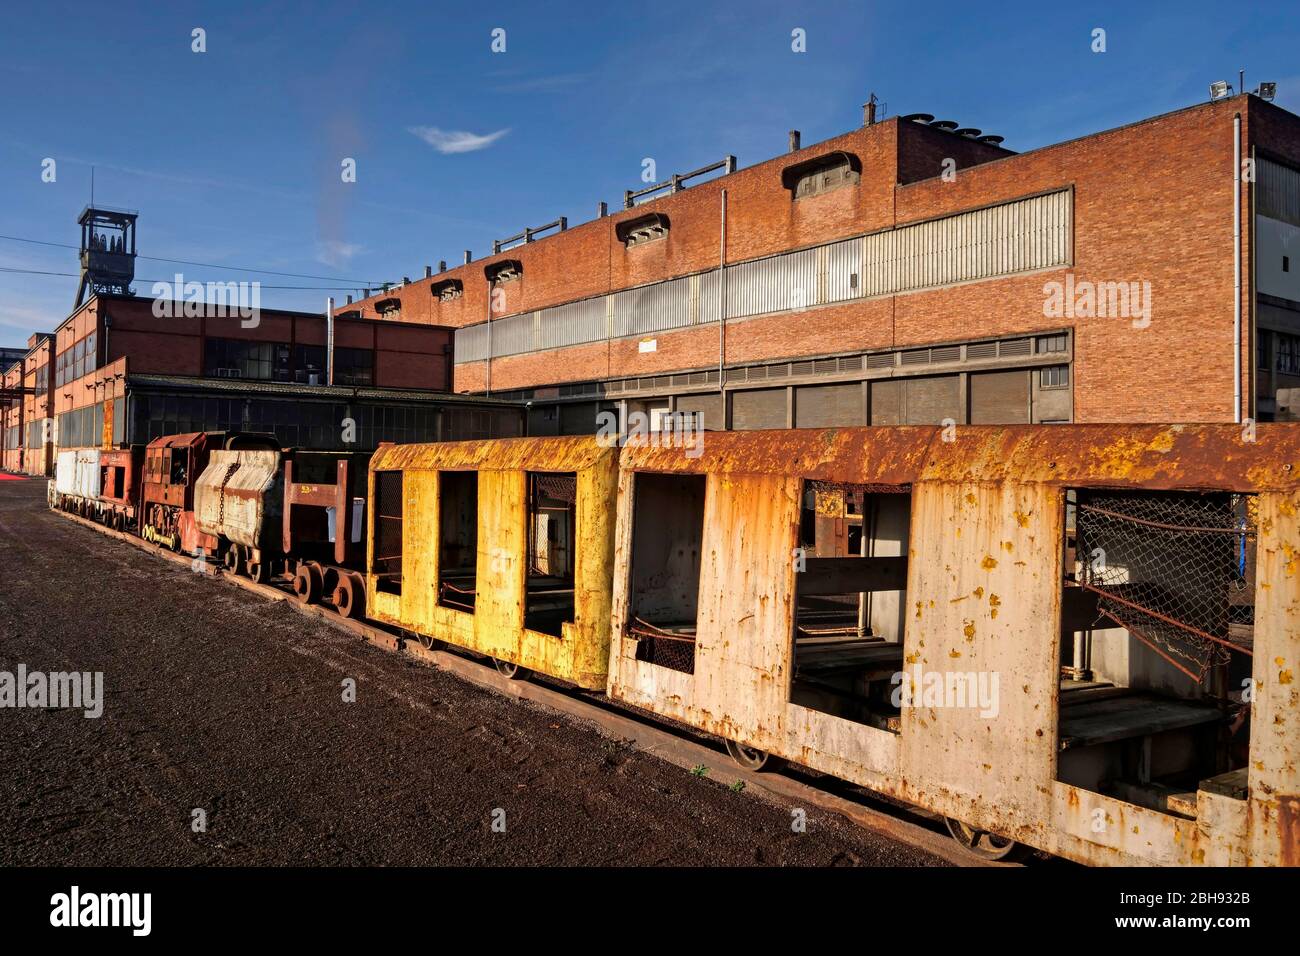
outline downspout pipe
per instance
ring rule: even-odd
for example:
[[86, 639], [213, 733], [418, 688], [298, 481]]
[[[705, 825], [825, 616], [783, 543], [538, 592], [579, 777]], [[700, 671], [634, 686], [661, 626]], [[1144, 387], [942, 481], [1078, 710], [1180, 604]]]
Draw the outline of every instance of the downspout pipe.
[[1242, 320], [1241, 305], [1242, 285], [1241, 281], [1242, 263], [1241, 208], [1242, 168], [1241, 135], [1241, 115], [1239, 111], [1234, 117], [1233, 126], [1234, 134], [1233, 225], [1233, 422], [1241, 423], [1242, 379], [1241, 348], [1241, 334]]
[[334, 312], [335, 302], [333, 297], [327, 297], [326, 321], [327, 320], [326, 336], [327, 355], [326, 384], [330, 386], [334, 385], [334, 364], [335, 353], [334, 342], [335, 338], [334, 321]]
[[727, 191], [724, 187], [721, 191], [720, 220], [720, 240], [719, 347], [718, 363], [719, 379], [719, 389], [723, 404], [722, 413], [723, 420], [722, 427], [728, 428], [725, 392], [725, 328], [727, 312], [726, 234], [727, 228]]

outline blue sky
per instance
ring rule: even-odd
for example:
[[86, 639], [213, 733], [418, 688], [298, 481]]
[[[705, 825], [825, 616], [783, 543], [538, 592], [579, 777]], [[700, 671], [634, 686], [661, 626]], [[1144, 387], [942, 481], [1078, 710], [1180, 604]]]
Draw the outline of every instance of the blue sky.
[[[76, 217], [89, 198], [91, 164], [98, 202], [139, 210], [139, 253], [223, 265], [219, 269], [139, 261], [136, 292], [180, 269], [188, 280], [260, 279], [264, 307], [321, 309], [328, 291], [423, 274], [423, 265], [488, 253], [492, 241], [567, 214], [572, 225], [592, 218], [600, 199], [615, 207], [625, 189], [639, 187], [643, 158], [654, 158], [660, 178], [735, 154], [743, 168], [784, 151], [787, 129], [799, 128], [807, 145], [856, 126], [867, 94], [874, 89], [892, 115], [920, 110], [1004, 136], [1010, 149], [1030, 149], [1203, 101], [1210, 80], [1278, 81], [1278, 104], [1300, 113], [1300, 11], [1286, 3], [1065, 5], [1054, 11], [1039, 3], [504, 3], [137, 3], [10, 4], [1, 35], [0, 235], [76, 244]], [[76, 272], [76, 250], [0, 240], [0, 345], [22, 345], [31, 331], [52, 329], [71, 310], [77, 280], [2, 270]], [[303, 279], [231, 271], [234, 265], [329, 278]], [[192, 53], [191, 30], [205, 29], [207, 53]], [[356, 183], [342, 182], [340, 162], [356, 159]], [[41, 163], [57, 160], [57, 182], [41, 182]], [[1106, 53], [1091, 52], [1093, 29], [1106, 30]], [[791, 31], [806, 32], [806, 53], [792, 52]], [[505, 29], [505, 52], [491, 51], [496, 28]]]

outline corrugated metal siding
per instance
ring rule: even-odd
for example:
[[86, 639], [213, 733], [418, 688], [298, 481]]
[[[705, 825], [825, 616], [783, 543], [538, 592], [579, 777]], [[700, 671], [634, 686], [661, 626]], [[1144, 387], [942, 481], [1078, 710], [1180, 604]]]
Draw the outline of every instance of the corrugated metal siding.
[[[764, 314], [869, 296], [893, 294], [1069, 264], [1073, 193], [1063, 191], [727, 267], [726, 294], [728, 319]], [[578, 344], [717, 321], [722, 280], [719, 270], [715, 270], [493, 322], [492, 344], [494, 357]], [[455, 331], [455, 362], [481, 361], [487, 357], [486, 325], [480, 324]], [[1282, 172], [1270, 172], [1279, 204], [1293, 203], [1300, 223], [1300, 182], [1300, 176], [1275, 164], [1266, 164]]]
[[864, 237], [865, 273], [861, 284], [865, 295], [891, 294], [1067, 264], [1071, 223], [1071, 195], [1067, 190], [879, 233]]
[[606, 314], [607, 302], [605, 296], [542, 310], [541, 315], [539, 349], [547, 349], [602, 340], [607, 336]]
[[695, 319], [696, 323], [715, 323], [719, 320], [721, 305], [721, 271], [716, 269], [698, 276], [698, 306], [696, 310]]
[[739, 264], [727, 267], [727, 317], [732, 318], [774, 312], [817, 304], [817, 248], [802, 251]]
[[616, 337], [683, 327], [692, 324], [690, 304], [690, 276], [678, 279], [623, 291], [613, 295], [612, 335]]
[[1257, 185], [1256, 210], [1258, 215], [1283, 221], [1300, 226], [1300, 172], [1286, 166], [1264, 159], [1259, 159], [1257, 163]]
[[535, 346], [534, 328], [535, 322], [535, 313], [527, 313], [498, 320], [491, 323], [492, 352], [494, 356], [506, 356], [534, 350]]
[[481, 361], [487, 358], [487, 344], [488, 340], [486, 323], [457, 329], [454, 334], [454, 361], [459, 364], [464, 362]]
[[829, 302], [843, 301], [862, 295], [862, 280], [864, 245], [862, 237], [827, 246], [826, 285], [824, 301]]

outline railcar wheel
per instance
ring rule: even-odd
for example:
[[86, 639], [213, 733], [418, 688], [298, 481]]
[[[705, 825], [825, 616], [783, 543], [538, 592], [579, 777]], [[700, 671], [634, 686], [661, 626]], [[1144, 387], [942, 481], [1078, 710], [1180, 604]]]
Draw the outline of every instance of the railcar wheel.
[[240, 575], [244, 573], [244, 559], [242, 551], [237, 545], [230, 545], [224, 554], [223, 563], [227, 571], [233, 575]]
[[969, 825], [951, 818], [945, 817], [945, 823], [951, 836], [965, 851], [978, 858], [991, 861], [1014, 860], [1024, 855], [1028, 851], [1025, 846], [1014, 841], [986, 831], [979, 830]]
[[514, 663], [500, 659], [492, 658], [496, 668], [505, 677], [512, 680], [528, 680], [532, 673], [526, 668]]
[[255, 559], [250, 557], [247, 561], [247, 571], [248, 577], [257, 583], [262, 584], [268, 583], [269, 575], [269, 562], [261, 559]]
[[357, 619], [361, 617], [364, 609], [365, 595], [364, 586], [359, 576], [352, 574], [345, 574], [340, 576], [339, 583], [334, 593], [333, 599], [336, 608], [341, 616], [350, 619]]
[[728, 754], [740, 766], [745, 769], [757, 772], [768, 766], [770, 762], [774, 762], [768, 752], [757, 748], [749, 747], [729, 739], [725, 741]]
[[301, 604], [315, 604], [319, 602], [323, 591], [323, 581], [321, 572], [318, 566], [311, 564], [300, 564], [294, 577], [293, 588], [295, 596]]

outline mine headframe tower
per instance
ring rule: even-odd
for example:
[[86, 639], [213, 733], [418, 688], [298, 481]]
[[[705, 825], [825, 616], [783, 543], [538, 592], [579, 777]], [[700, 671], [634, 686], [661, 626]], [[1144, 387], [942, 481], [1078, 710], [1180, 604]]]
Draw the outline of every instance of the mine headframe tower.
[[80, 278], [74, 309], [80, 307], [89, 294], [104, 293], [131, 294], [130, 285], [133, 280], [136, 255], [136, 225], [138, 213], [93, 206], [85, 207], [78, 220], [81, 227], [80, 262], [81, 267]]

